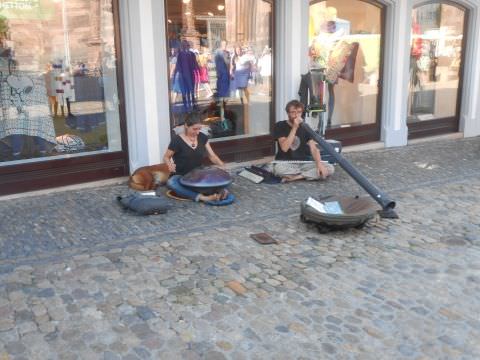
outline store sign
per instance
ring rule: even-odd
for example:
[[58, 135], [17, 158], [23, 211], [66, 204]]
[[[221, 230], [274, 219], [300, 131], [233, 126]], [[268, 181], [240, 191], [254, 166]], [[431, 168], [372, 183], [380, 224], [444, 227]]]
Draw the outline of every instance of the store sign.
[[0, 15], [8, 19], [48, 20], [52, 18], [55, 10], [54, 3], [50, 0], [4, 0], [0, 2]]

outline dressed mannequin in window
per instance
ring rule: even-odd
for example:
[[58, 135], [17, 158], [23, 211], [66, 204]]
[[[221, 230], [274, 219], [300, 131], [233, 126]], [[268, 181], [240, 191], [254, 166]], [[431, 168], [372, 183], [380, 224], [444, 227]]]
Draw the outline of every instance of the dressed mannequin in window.
[[254, 55], [246, 53], [240, 46], [236, 46], [234, 50], [234, 55], [232, 56], [230, 69], [231, 75], [231, 90], [234, 91], [238, 90], [240, 93], [240, 98], [242, 103], [249, 102], [248, 82], [252, 72], [252, 68], [255, 62], [255, 58]]
[[326, 77], [328, 93], [328, 104], [327, 127], [331, 127], [331, 121], [333, 116], [335, 104], [335, 96], [334, 87], [338, 82], [337, 74], [332, 74], [331, 63], [331, 55], [335, 45], [337, 44], [341, 34], [337, 33], [336, 28], [336, 21], [328, 21], [326, 24], [326, 33], [323, 34], [329, 38], [328, 44], [329, 50], [327, 64]]
[[[71, 109], [71, 102], [75, 102], [75, 93], [74, 88], [73, 77], [70, 71], [70, 67], [65, 65], [62, 60], [58, 60], [52, 65], [53, 71], [55, 75], [55, 84], [57, 101], [60, 106], [62, 116], [73, 116]], [[57, 112], [55, 111], [54, 115], [57, 116]], [[65, 113], [65, 109], [67, 110]]]
[[219, 102], [221, 122], [225, 128], [228, 128], [228, 123], [225, 118], [225, 112], [224, 108], [225, 104], [225, 98], [228, 98], [230, 94], [230, 54], [226, 49], [227, 45], [226, 41], [222, 40], [219, 46], [215, 52], [214, 60], [216, 69], [217, 80], [216, 85], [216, 96]]
[[255, 56], [247, 51], [249, 50], [236, 45], [231, 61], [230, 71], [231, 75], [231, 92], [235, 94], [238, 90], [241, 103], [244, 105], [243, 116], [243, 130], [244, 134], [248, 134], [250, 131], [249, 112], [248, 105], [250, 97], [248, 86], [249, 85], [249, 81], [252, 75], [252, 69], [256, 62]]
[[182, 94], [183, 105], [185, 111], [191, 111], [195, 104], [195, 72], [199, 72], [199, 66], [196, 59], [196, 55], [191, 50], [190, 44], [187, 40], [183, 40], [181, 49], [178, 54], [175, 69], [173, 75], [173, 80], [178, 73], [180, 76], [180, 86]]
[[[209, 98], [213, 96], [213, 92], [210, 87], [209, 82], [208, 66], [210, 59], [210, 55], [206, 47], [202, 47], [201, 52], [198, 56], [197, 61], [199, 65], [199, 82], [202, 87], [206, 92], [205, 97]], [[198, 99], [198, 94], [197, 97]]]
[[335, 85], [338, 84], [338, 79], [341, 78], [353, 83], [354, 77], [355, 61], [359, 46], [357, 42], [350, 43], [342, 39], [344, 32], [336, 29], [336, 21], [331, 20], [325, 23], [325, 31], [320, 33], [312, 46], [315, 49], [311, 49], [314, 59], [314, 65], [325, 69], [325, 80], [327, 83], [328, 97], [327, 114], [327, 127], [331, 127], [332, 119], [335, 108]]
[[45, 79], [45, 86], [47, 93], [49, 105], [50, 114], [56, 116], [58, 112], [58, 104], [56, 91], [55, 74], [52, 67], [52, 63], [48, 63], [46, 67], [46, 71], [44, 75]]
[[175, 71], [176, 66], [177, 62], [177, 53], [178, 49], [176, 48], [172, 48], [171, 50], [171, 54], [169, 58], [170, 71], [171, 89], [171, 100], [172, 104], [177, 102], [178, 95], [181, 94], [180, 77], [180, 73]]

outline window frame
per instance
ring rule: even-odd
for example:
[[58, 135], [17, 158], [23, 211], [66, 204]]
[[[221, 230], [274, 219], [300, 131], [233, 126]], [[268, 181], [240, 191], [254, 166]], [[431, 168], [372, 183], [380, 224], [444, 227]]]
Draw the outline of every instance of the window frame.
[[[461, 65], [459, 71], [459, 81], [457, 91], [457, 97], [455, 107], [455, 115], [453, 116], [412, 123], [407, 122], [408, 132], [408, 139], [414, 139], [445, 134], [458, 132], [460, 129], [460, 117], [463, 94], [466, 53], [467, 51], [468, 30], [469, 18], [470, 14], [468, 8], [456, 2], [447, 0], [440, 1], [434, 0], [426, 0], [414, 4], [410, 17], [412, 17], [414, 10], [425, 5], [438, 4], [442, 5], [443, 4], [455, 7], [463, 11], [464, 12], [463, 31], [462, 46]], [[409, 89], [407, 95], [407, 96], [411, 95]], [[410, 36], [412, 30], [410, 25]]]
[[[217, 138], [210, 142], [211, 146], [223, 161], [230, 162], [239, 162], [251, 160], [274, 155], [275, 151], [275, 141], [273, 137], [273, 130], [275, 122], [276, 90], [276, 61], [275, 56], [272, 56], [272, 76], [271, 74], [272, 98], [270, 104], [269, 134], [248, 136], [240, 138]], [[271, 5], [270, 40], [272, 55], [275, 54], [276, 44], [276, 8], [277, 0], [256, 0], [266, 2]], [[168, 75], [169, 73], [168, 24], [168, 1], [175, 1], [173, 0], [164, 0], [165, 30], [165, 37], [166, 45], [165, 57], [167, 66], [166, 69]], [[169, 119], [171, 134], [173, 133], [173, 120], [172, 105], [169, 97], [168, 102], [170, 118]], [[169, 80], [168, 89], [168, 93], [171, 94], [171, 85]]]
[[81, 153], [72, 155], [66, 158], [57, 159], [48, 157], [26, 163], [0, 165], [0, 195], [4, 195], [42, 189], [68, 185], [129, 175], [129, 163], [126, 116], [124, 86], [123, 67], [120, 25], [119, 0], [111, 0], [112, 4], [115, 49], [116, 53], [116, 67], [120, 130], [122, 147], [120, 151], [115, 151], [98, 154]]
[[[383, 93], [384, 73], [386, 26], [386, 5], [379, 1], [371, 0], [354, 0], [372, 5], [379, 9], [380, 13], [380, 30], [381, 30], [379, 70], [378, 85], [377, 100], [375, 112], [375, 123], [371, 124], [358, 125], [341, 128], [326, 129], [325, 136], [328, 139], [335, 139], [341, 141], [344, 146], [354, 145], [377, 141], [380, 140], [382, 119]], [[310, 0], [309, 6], [325, 1], [329, 0]]]

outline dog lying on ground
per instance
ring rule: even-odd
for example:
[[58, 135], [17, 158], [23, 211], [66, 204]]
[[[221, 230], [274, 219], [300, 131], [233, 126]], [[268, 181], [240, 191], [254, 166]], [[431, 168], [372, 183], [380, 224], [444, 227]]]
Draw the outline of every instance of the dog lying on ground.
[[133, 174], [130, 176], [128, 184], [130, 188], [140, 191], [144, 191], [155, 190], [157, 186], [165, 184], [169, 178], [170, 172], [167, 165], [162, 163], [162, 164], [141, 167], [135, 170]]

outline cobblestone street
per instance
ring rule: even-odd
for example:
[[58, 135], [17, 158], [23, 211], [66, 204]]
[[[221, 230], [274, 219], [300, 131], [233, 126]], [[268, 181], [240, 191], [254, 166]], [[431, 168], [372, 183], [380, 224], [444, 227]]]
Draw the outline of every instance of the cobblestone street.
[[[480, 359], [480, 138], [429, 142], [400, 148], [349, 153], [344, 156], [397, 203], [398, 220], [375, 219], [362, 229], [321, 234], [299, 220], [300, 202], [310, 195], [333, 194], [363, 195], [364, 191], [338, 166], [332, 179], [326, 182], [300, 182], [295, 184], [257, 185], [237, 176], [230, 190], [239, 198], [231, 207], [217, 208], [189, 202], [172, 202], [173, 208], [167, 214], [142, 217], [123, 211], [116, 203], [115, 196], [127, 193], [126, 184], [0, 201], [0, 359], [276, 359]], [[275, 245], [258, 245], [248, 235], [266, 231], [279, 242]]]

